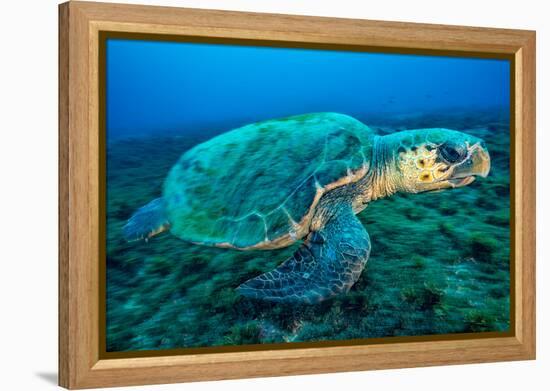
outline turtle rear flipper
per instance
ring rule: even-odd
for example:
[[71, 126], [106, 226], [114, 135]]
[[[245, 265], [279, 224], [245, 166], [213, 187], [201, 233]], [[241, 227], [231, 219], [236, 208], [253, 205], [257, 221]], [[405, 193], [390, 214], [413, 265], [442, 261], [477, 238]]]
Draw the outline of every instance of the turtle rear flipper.
[[123, 228], [123, 234], [127, 241], [134, 241], [143, 239], [147, 240], [147, 239], [168, 229], [170, 225], [165, 213], [165, 207], [163, 198], [157, 198], [137, 210], [128, 221]]
[[293, 302], [316, 303], [349, 290], [358, 279], [367, 261], [370, 251], [370, 240], [367, 232], [350, 208], [329, 221], [322, 230], [310, 233], [305, 241], [292, 256], [275, 269], [245, 282], [236, 289], [243, 295], [253, 298], [278, 302]]

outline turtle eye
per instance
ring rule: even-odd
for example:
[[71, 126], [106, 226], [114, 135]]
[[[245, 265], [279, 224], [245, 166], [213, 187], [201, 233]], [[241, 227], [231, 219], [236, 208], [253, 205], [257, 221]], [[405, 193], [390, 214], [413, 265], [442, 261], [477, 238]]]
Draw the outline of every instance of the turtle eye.
[[450, 164], [456, 163], [464, 159], [466, 151], [461, 148], [454, 145], [447, 143], [443, 143], [439, 148], [440, 154], [443, 160]]

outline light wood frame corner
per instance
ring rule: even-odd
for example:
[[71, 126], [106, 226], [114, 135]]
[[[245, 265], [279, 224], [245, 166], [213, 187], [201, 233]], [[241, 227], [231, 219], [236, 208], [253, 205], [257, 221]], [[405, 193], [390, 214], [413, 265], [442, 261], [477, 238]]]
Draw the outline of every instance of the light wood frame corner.
[[[535, 359], [535, 45], [535, 32], [531, 31], [279, 15], [70, 1], [59, 6], [59, 365], [59, 384], [67, 389], [83, 388], [301, 374], [528, 359]], [[392, 343], [221, 353], [213, 353], [152, 357], [105, 359], [101, 357], [98, 325], [101, 318], [99, 302], [100, 217], [100, 177], [102, 152], [99, 137], [99, 34], [104, 31], [125, 32], [218, 39], [231, 39], [370, 48], [368, 50], [433, 53], [471, 53], [508, 56], [515, 66], [512, 77], [514, 108], [512, 116], [515, 181], [512, 194], [515, 228], [512, 236], [514, 260], [514, 325], [509, 337], [401, 342]]]

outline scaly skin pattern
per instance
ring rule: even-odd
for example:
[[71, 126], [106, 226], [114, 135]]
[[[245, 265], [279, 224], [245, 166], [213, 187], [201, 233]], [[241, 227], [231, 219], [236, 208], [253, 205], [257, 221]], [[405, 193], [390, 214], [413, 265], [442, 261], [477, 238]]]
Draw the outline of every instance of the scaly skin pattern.
[[331, 218], [321, 230], [311, 232], [302, 246], [289, 258], [278, 267], [239, 286], [238, 291], [245, 296], [277, 302], [299, 302], [311, 304], [317, 303], [339, 294], [348, 292], [359, 277], [368, 259], [370, 251], [370, 240], [367, 232], [349, 206], [341, 207]]

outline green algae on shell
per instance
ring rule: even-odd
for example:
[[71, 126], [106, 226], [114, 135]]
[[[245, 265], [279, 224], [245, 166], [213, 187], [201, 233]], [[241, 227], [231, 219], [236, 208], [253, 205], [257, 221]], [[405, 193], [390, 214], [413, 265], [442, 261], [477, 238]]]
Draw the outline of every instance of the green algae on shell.
[[359, 180], [366, 174], [371, 152], [373, 134], [369, 127], [348, 116], [334, 113], [320, 113], [296, 116], [251, 124], [220, 135], [187, 151], [169, 173], [164, 186], [164, 196], [173, 234], [188, 241], [224, 247], [247, 248], [275, 248], [285, 246], [306, 235], [315, 205], [326, 190]]

